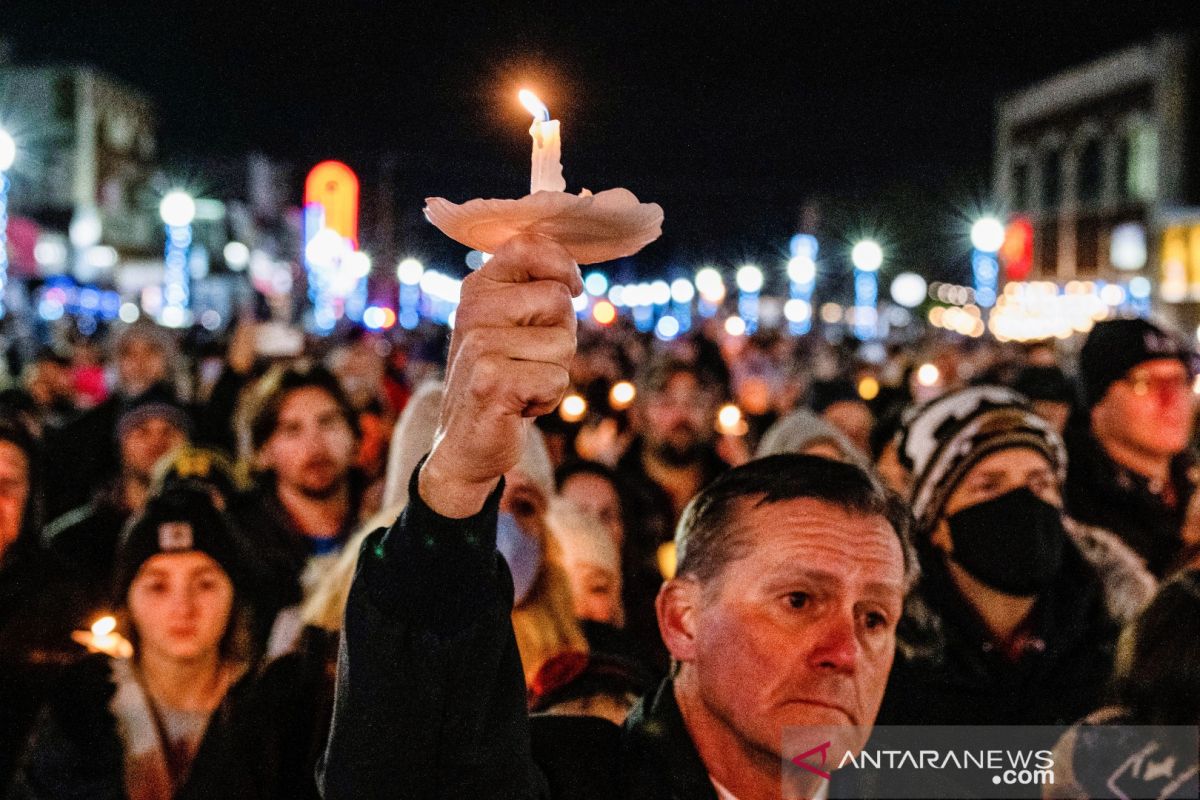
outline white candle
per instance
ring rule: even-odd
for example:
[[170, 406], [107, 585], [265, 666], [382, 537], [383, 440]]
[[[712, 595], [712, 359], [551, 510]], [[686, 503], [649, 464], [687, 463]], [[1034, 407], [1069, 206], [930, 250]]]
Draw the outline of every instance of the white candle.
[[116, 625], [116, 619], [111, 616], [104, 616], [97, 620], [88, 631], [77, 630], [72, 633], [72, 639], [85, 647], [92, 653], [104, 653], [115, 658], [128, 658], [132, 656], [132, 647], [131, 643], [115, 631]]
[[566, 185], [562, 173], [560, 127], [559, 120], [550, 120], [548, 110], [535, 94], [527, 90], [521, 90], [518, 95], [521, 102], [534, 118], [530, 133], [533, 143], [530, 188], [530, 194], [540, 191], [565, 192]]

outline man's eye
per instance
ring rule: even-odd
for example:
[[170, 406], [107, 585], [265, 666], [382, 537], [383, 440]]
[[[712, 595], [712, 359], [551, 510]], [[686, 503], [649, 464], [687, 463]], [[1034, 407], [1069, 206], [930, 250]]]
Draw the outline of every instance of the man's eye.
[[805, 607], [811, 598], [810, 594], [803, 592], [792, 592], [787, 595], [789, 604], [794, 608], [799, 609]]
[[888, 623], [888, 619], [884, 614], [877, 612], [868, 612], [865, 616], [865, 624], [868, 630], [878, 630], [886, 627]]

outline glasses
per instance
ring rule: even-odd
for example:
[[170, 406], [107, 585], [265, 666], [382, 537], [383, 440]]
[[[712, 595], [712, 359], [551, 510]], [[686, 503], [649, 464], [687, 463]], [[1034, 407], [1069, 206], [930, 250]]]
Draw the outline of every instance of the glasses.
[[1134, 395], [1141, 397], [1151, 394], [1162, 395], [1168, 394], [1173, 395], [1188, 393], [1192, 388], [1192, 378], [1185, 373], [1178, 373], [1170, 375], [1153, 375], [1147, 372], [1134, 371], [1120, 380], [1129, 386]]

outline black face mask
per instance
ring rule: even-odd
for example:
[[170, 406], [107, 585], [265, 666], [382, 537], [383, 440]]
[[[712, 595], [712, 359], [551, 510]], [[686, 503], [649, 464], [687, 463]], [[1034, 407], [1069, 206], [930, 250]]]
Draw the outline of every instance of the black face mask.
[[956, 512], [947, 519], [954, 552], [949, 556], [976, 579], [1005, 594], [1027, 597], [1036, 595], [1051, 583], [1061, 567], [1066, 539], [1061, 510], [1043, 500], [1026, 487]]

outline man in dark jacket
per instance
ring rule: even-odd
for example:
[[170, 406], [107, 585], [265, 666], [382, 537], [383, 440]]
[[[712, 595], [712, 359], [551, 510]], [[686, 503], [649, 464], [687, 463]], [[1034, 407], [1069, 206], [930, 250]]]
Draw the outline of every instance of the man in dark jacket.
[[860, 746], [874, 721], [893, 656], [895, 630], [912, 564], [902, 543], [905, 516], [872, 479], [855, 467], [806, 456], [777, 456], [729, 472], [691, 502], [678, 530], [679, 570], [658, 595], [658, 622], [676, 665], [670, 678], [633, 710], [623, 729], [598, 719], [528, 720], [522, 669], [511, 624], [512, 580], [494, 548], [501, 476], [517, 462], [529, 417], [553, 411], [568, 384], [567, 368], [575, 348], [575, 318], [569, 297], [582, 291], [580, 274], [566, 251], [548, 239], [518, 236], [464, 282], [439, 433], [432, 451], [412, 477], [409, 505], [390, 531], [379, 530], [365, 542], [346, 614], [334, 716], [322, 779], [326, 798], [702, 798], [771, 796], [781, 790], [784, 726], [835, 725], [851, 728]]
[[259, 382], [252, 398], [248, 428], [258, 476], [257, 487], [234, 500], [229, 513], [250, 542], [269, 577], [260, 586], [264, 595], [254, 601], [262, 616], [260, 622], [268, 627], [275, 612], [300, 600], [300, 577], [310, 556], [337, 553], [359, 523], [359, 514], [365, 489], [363, 477], [353, 466], [359, 437], [358, 419], [335, 376], [321, 366], [276, 367]]
[[1080, 353], [1080, 372], [1085, 410], [1070, 425], [1066, 436], [1070, 459], [1064, 498], [1067, 512], [1079, 521], [1111, 530], [1123, 538], [1146, 562], [1151, 571], [1161, 578], [1183, 546], [1181, 532], [1187, 507], [1200, 476], [1189, 443], [1194, 429], [1193, 348], [1174, 334], [1140, 318], [1099, 322], [1091, 331]]

